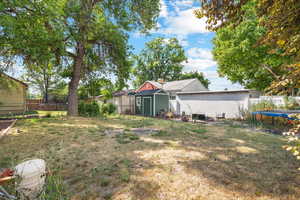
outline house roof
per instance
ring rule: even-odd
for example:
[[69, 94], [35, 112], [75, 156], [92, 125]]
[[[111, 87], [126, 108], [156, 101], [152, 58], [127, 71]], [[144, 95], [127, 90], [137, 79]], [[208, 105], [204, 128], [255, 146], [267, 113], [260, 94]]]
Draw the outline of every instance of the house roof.
[[161, 83], [154, 81], [145, 81], [148, 82], [156, 87], [160, 89], [162, 89], [166, 91], [177, 91], [181, 90], [187, 86], [187, 85], [196, 80], [197, 79], [187, 79], [183, 80], [173, 81], [162, 83]]
[[132, 93], [133, 92], [135, 91], [133, 90], [120, 90], [122, 91], [117, 91], [113, 93], [113, 96], [119, 96], [128, 95]]
[[138, 92], [135, 93], [135, 95], [139, 95], [143, 96], [146, 95], [150, 95], [161, 92], [161, 90], [159, 89], [155, 89], [157, 90], [145, 90]]
[[223, 93], [242, 93], [257, 92], [256, 90], [244, 89], [240, 89], [242, 90], [230, 90], [214, 91], [204, 91], [188, 92], [177, 92], [176, 94], [180, 95], [189, 94], [208, 94]]
[[10, 76], [2, 72], [1, 71], [0, 76], [2, 75], [14, 81], [18, 82], [23, 85], [27, 88], [28, 88], [28, 84], [27, 84], [24, 82]]

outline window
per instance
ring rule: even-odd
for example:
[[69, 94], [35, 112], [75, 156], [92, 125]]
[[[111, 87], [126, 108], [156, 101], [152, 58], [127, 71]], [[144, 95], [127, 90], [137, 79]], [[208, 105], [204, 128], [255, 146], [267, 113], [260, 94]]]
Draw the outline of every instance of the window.
[[141, 105], [141, 97], [137, 97], [136, 100], [136, 104], [139, 108]]
[[171, 100], [176, 100], [176, 96], [172, 95], [170, 95], [169, 98]]

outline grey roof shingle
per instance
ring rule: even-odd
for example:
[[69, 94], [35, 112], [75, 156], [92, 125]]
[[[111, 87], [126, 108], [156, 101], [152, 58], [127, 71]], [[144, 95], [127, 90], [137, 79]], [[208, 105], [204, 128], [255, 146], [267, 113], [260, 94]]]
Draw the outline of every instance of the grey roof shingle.
[[196, 79], [186, 79], [184, 80], [173, 81], [162, 83], [164, 84], [154, 81], [146, 81], [148, 82], [160, 89], [162, 89], [166, 91], [176, 91], [181, 90], [189, 84], [195, 80]]

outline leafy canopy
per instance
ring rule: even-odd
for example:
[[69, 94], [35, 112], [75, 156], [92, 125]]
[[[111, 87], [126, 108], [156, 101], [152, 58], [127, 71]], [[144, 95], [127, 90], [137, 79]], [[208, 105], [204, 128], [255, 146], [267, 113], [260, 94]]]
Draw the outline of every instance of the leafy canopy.
[[200, 18], [205, 17], [207, 18], [208, 28], [212, 30], [217, 30], [221, 28], [230, 25], [234, 28], [243, 21], [243, 18], [245, 11], [242, 7], [249, 2], [256, 2], [256, 8], [259, 25], [265, 28], [265, 33], [261, 35], [256, 45], [267, 45], [272, 48], [266, 53], [271, 54], [280, 54], [284, 56], [290, 56], [292, 60], [282, 65], [282, 66], [286, 72], [272, 83], [270, 90], [272, 93], [289, 94], [291, 88], [300, 88], [300, 28], [299, 24], [300, 18], [300, 1], [296, 0], [238, 0], [240, 1], [232, 0], [200, 0], [203, 7], [195, 12], [196, 16]]
[[208, 87], [210, 83], [210, 81], [206, 78], [205, 77], [203, 73], [201, 72], [195, 71], [191, 71], [193, 72], [189, 72], [181, 73], [179, 78], [177, 79], [179, 80], [190, 79], [197, 78], [202, 84], [205, 88], [209, 88]]
[[130, 54], [130, 47], [127, 43], [128, 37], [128, 32], [137, 29], [144, 33], [154, 27], [159, 13], [159, 0], [91, 0], [51, 0], [43, 1], [21, 0], [4, 0], [0, 2], [0, 48], [2, 59], [16, 56], [24, 62], [46, 61], [52, 58], [56, 58], [57, 63], [62, 64], [65, 69], [63, 74], [70, 79], [68, 101], [68, 113], [71, 115], [77, 115], [77, 93], [80, 82], [88, 73], [95, 71], [116, 76], [118, 79], [117, 86], [122, 87], [129, 76], [129, 71], [131, 63], [127, 60]]
[[182, 71], [183, 65], [182, 63], [187, 60], [183, 49], [179, 42], [176, 38], [167, 39], [163, 38], [157, 38], [147, 43], [146, 42], [146, 46], [139, 55], [135, 57], [135, 67], [133, 70], [133, 74], [135, 75], [136, 79], [134, 83], [136, 87], [137, 86], [148, 80], [152, 80], [156, 81], [162, 79], [165, 81], [178, 80]]
[[214, 46], [213, 49], [213, 54], [215, 59], [218, 63], [218, 70], [219, 74], [226, 77], [233, 82], [243, 85], [247, 88], [261, 90], [261, 91], [269, 87], [274, 80], [278, 80], [280, 76], [284, 74], [285, 71], [281, 69], [281, 64], [288, 62], [288, 57], [281, 56], [280, 53], [269, 54], [268, 52], [272, 49], [269, 45], [264, 44], [258, 45], [257, 44], [260, 39], [266, 32], [266, 30], [263, 26], [259, 25], [254, 2], [250, 2], [242, 6], [243, 14], [242, 21], [237, 25], [232, 24], [219, 28], [213, 41]]

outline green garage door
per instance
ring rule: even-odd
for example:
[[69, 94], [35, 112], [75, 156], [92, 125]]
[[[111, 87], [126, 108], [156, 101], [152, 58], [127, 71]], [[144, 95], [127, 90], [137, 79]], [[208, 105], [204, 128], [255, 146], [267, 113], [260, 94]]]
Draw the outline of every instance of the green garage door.
[[144, 116], [152, 116], [152, 97], [144, 97], [143, 100]]

